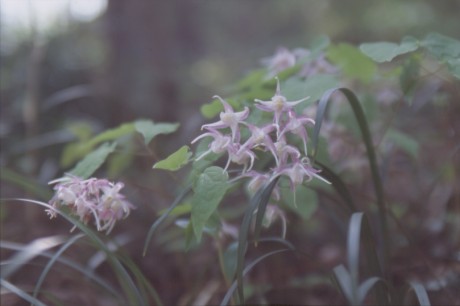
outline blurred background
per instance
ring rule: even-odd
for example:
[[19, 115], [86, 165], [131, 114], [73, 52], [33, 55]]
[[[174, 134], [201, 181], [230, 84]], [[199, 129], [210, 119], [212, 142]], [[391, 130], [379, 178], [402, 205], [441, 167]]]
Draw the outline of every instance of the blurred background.
[[[181, 122], [181, 129], [172, 137], [163, 137], [157, 153], [164, 157], [180, 145], [187, 143], [195, 136], [204, 120], [199, 110], [200, 105], [211, 101], [213, 95], [222, 93], [249, 71], [261, 67], [260, 59], [272, 55], [279, 46], [290, 48], [305, 47], [317, 37], [327, 34], [333, 42], [348, 42], [353, 44], [378, 41], [400, 41], [403, 36], [410, 35], [421, 38], [431, 31], [460, 39], [460, 0], [380, 1], [358, 0], [278, 1], [273, 0], [255, 1], [170, 0], [166, 1], [136, 0], [124, 1], [108, 0], [0, 0], [0, 65], [0, 93], [1, 97], [0, 132], [2, 180], [2, 197], [40, 197], [44, 201], [50, 196], [45, 183], [63, 173], [59, 161], [64, 144], [119, 125], [124, 122], [142, 118], [158, 121]], [[178, 288], [184, 292], [195, 291], [193, 275], [184, 272], [192, 264], [204, 264], [208, 257], [188, 259], [176, 252], [173, 259], [164, 254], [156, 255], [171, 264], [156, 268], [153, 263], [144, 263], [144, 268], [151, 271], [151, 279], [160, 290], [167, 304], [186, 303], [188, 297], [177, 294]], [[8, 209], [8, 214], [2, 213], [3, 233], [10, 240], [27, 241], [32, 236], [50, 231], [47, 216], [39, 211], [25, 217], [28, 222], [42, 221], [44, 227], [33, 233], [22, 225], [23, 213]], [[136, 174], [136, 182], [148, 177], [142, 191], [137, 190], [133, 200], [147, 206], [159, 200], [161, 208], [171, 202], [171, 195], [164, 195], [163, 186], [155, 186], [162, 178], [151, 178], [152, 173], [130, 173], [132, 179]], [[153, 215], [138, 216], [147, 227], [154, 219]], [[153, 162], [150, 158], [139, 166], [150, 169]], [[133, 250], [140, 257], [140, 242]], [[139, 230], [139, 242], [143, 239], [144, 228]], [[329, 295], [329, 291], [319, 291], [320, 295]]]

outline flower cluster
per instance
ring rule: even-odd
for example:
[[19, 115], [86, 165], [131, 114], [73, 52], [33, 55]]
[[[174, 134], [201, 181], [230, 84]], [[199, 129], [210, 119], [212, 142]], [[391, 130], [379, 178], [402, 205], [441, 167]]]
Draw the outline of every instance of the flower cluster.
[[[79, 217], [80, 221], [86, 224], [93, 218], [98, 231], [105, 231], [109, 234], [117, 221], [128, 216], [131, 210], [135, 207], [123, 197], [120, 191], [124, 186], [122, 183], [113, 183], [105, 179], [100, 179], [92, 178], [85, 180], [75, 176], [68, 175], [64, 177], [50, 182], [49, 184], [56, 184], [54, 187], [55, 193], [54, 197], [50, 200], [49, 204], [56, 208], [63, 206], [70, 207], [71, 213]], [[51, 218], [56, 217], [56, 211], [49, 209], [47, 212]]]
[[[274, 77], [281, 72], [298, 64], [305, 61], [305, 59], [311, 54], [310, 50], [298, 48], [291, 51], [283, 47], [279, 47], [273, 56], [262, 59], [262, 64], [268, 69], [268, 78]], [[338, 72], [338, 68], [334, 66], [326, 59], [324, 54], [321, 53], [314, 59], [305, 62], [302, 66], [298, 74], [299, 77], [306, 78], [320, 73], [333, 74]]]
[[[307, 156], [307, 137], [306, 124], [314, 125], [314, 120], [306, 116], [296, 114], [294, 107], [309, 97], [296, 101], [288, 101], [280, 92], [279, 80], [277, 78], [277, 86], [275, 94], [269, 101], [256, 100], [256, 108], [264, 112], [273, 113], [273, 121], [261, 126], [257, 126], [245, 121], [249, 115], [249, 108], [245, 107], [243, 111], [235, 112], [230, 104], [220, 97], [215, 96], [223, 105], [224, 111], [220, 113], [220, 120], [214, 123], [202, 125], [202, 129], [207, 131], [194, 139], [192, 144], [203, 138], [209, 137], [213, 139], [209, 145], [209, 149], [195, 159], [199, 160], [211, 153], [227, 153], [228, 159], [224, 170], [227, 170], [231, 163], [243, 166], [242, 174], [238, 177], [251, 177], [248, 187], [249, 191], [254, 192], [273, 178], [283, 175], [289, 179], [292, 192], [299, 185], [316, 177], [328, 183], [325, 179], [318, 175], [319, 170], [312, 167]], [[270, 152], [277, 165], [268, 172], [262, 173], [253, 169], [257, 151]], [[289, 144], [289, 135], [300, 138], [303, 143], [303, 152], [293, 145]], [[250, 136], [244, 141], [241, 140], [241, 128], [245, 128], [250, 132]], [[279, 200], [279, 192], [275, 188], [274, 197]], [[226, 134], [226, 130], [232, 132]]]

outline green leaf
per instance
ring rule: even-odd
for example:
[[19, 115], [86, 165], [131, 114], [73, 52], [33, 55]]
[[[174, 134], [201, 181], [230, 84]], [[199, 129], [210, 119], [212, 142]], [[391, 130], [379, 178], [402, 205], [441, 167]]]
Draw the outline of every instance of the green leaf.
[[295, 191], [295, 198], [293, 192], [288, 188], [283, 188], [281, 193], [283, 201], [285, 202], [288, 208], [297, 214], [305, 220], [309, 219], [313, 214], [316, 210], [318, 206], [318, 199], [315, 191], [302, 185], [298, 185]]
[[116, 146], [116, 142], [110, 143], [105, 143], [98, 148], [94, 151], [89, 154], [82, 160], [71, 170], [69, 172], [74, 175], [84, 179], [89, 178], [105, 161], [109, 154], [113, 152]]
[[460, 56], [460, 41], [437, 33], [429, 33], [426, 37], [420, 44], [424, 47], [439, 60], [447, 60], [458, 59]]
[[106, 141], [115, 140], [121, 137], [129, 134], [135, 131], [134, 123], [126, 123], [115, 128], [107, 130], [86, 141], [82, 142], [69, 144], [64, 150], [63, 154], [61, 158], [61, 163], [64, 167], [68, 166], [91, 151], [95, 146], [101, 143]]
[[356, 78], [364, 82], [369, 82], [373, 77], [376, 71], [376, 66], [373, 61], [361, 52], [355, 47], [349, 44], [342, 43], [335, 46], [331, 46], [327, 52], [327, 56], [329, 60], [340, 67], [347, 76], [351, 77]]
[[407, 153], [414, 158], [418, 158], [419, 145], [417, 141], [415, 139], [408, 135], [397, 130], [393, 129], [389, 129], [385, 135], [385, 139], [387, 139], [391, 141], [397, 147], [401, 149], [405, 152]]
[[329, 37], [325, 35], [322, 35], [314, 39], [310, 46], [310, 50], [311, 54], [316, 55], [321, 52], [325, 50], [330, 44], [330, 39]]
[[388, 42], [366, 43], [360, 45], [360, 50], [369, 57], [378, 63], [389, 62], [397, 56], [411, 52], [412, 52], [418, 49], [419, 43], [415, 38], [407, 37], [399, 44]]
[[449, 70], [452, 74], [454, 76], [459, 79], [460, 79], [460, 58], [456, 58], [458, 59], [450, 59], [447, 61], [447, 65]]
[[300, 104], [300, 106], [303, 110], [306, 106], [315, 102], [323, 95], [325, 91], [331, 88], [336, 87], [339, 85], [337, 78], [331, 75], [322, 74], [318, 74], [308, 78], [305, 80], [295, 77], [289, 79], [281, 85], [282, 93], [288, 100], [296, 100], [304, 98], [308, 96], [311, 98]]
[[194, 234], [199, 242], [201, 238], [203, 229], [206, 223], [221, 201], [227, 190], [228, 186], [228, 173], [219, 167], [213, 166], [206, 169], [199, 176], [193, 187], [194, 194], [192, 200], [191, 221], [193, 225]]
[[153, 168], [156, 169], [161, 169], [165, 170], [174, 171], [178, 170], [186, 164], [187, 164], [189, 160], [192, 155], [192, 152], [188, 151], [191, 149], [187, 146], [182, 146], [181, 148], [167, 157], [167, 158], [160, 161], [154, 164]]
[[216, 99], [211, 102], [207, 104], [202, 105], [200, 109], [200, 110], [202, 114], [205, 118], [210, 119], [214, 117], [222, 111], [223, 109], [222, 103], [221, 103]]
[[137, 131], [143, 135], [144, 139], [146, 145], [149, 144], [152, 139], [156, 136], [160, 134], [167, 134], [175, 132], [178, 129], [179, 125], [178, 123], [155, 123], [150, 120], [139, 120], [135, 122], [135, 127], [136, 131]]

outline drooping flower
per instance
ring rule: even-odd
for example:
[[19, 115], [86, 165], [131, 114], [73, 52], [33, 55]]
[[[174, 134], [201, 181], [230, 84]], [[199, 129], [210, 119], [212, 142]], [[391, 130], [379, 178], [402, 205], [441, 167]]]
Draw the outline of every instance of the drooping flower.
[[[124, 185], [121, 183], [112, 183], [105, 179], [100, 179], [92, 178], [85, 180], [72, 175], [68, 175], [60, 179], [51, 181], [50, 184], [56, 184], [54, 188], [56, 192], [54, 196], [50, 201], [49, 204], [56, 208], [63, 206], [67, 206], [71, 213], [79, 217], [80, 221], [86, 224], [93, 218], [98, 231], [106, 231], [107, 235], [111, 231], [118, 220], [125, 218], [130, 214], [130, 210], [136, 208], [129, 202], [128, 202], [120, 192]], [[46, 210], [51, 218], [56, 217], [56, 212], [53, 210]]]
[[273, 123], [274, 123], [277, 130], [277, 134], [279, 135], [280, 129], [280, 122], [282, 114], [287, 112], [293, 109], [293, 107], [306, 100], [310, 98], [308, 97], [295, 101], [287, 101], [286, 97], [281, 95], [279, 79], [276, 77], [277, 85], [275, 94], [270, 101], [264, 101], [257, 99], [254, 100], [259, 104], [255, 106], [264, 111], [270, 112], [274, 112], [274, 119]]
[[235, 112], [229, 103], [224, 100], [219, 96], [216, 95], [212, 98], [217, 98], [223, 105], [224, 111], [220, 113], [220, 120], [214, 123], [203, 125], [201, 129], [214, 130], [224, 128], [230, 128], [232, 132], [232, 140], [239, 143], [240, 135], [238, 124], [247, 118], [249, 114], [249, 108], [245, 107], [243, 111], [239, 112]]
[[274, 124], [269, 124], [265, 126], [260, 128], [252, 124], [246, 123], [244, 124], [250, 129], [251, 135], [245, 143], [241, 146], [240, 150], [252, 149], [257, 147], [262, 146], [271, 151], [275, 158], [278, 163], [276, 152], [276, 149], [270, 134], [275, 128]]
[[230, 137], [222, 134], [219, 132], [215, 130], [210, 130], [210, 132], [205, 133], [197, 137], [191, 142], [192, 144], [201, 139], [207, 137], [213, 137], [214, 139], [209, 145], [209, 150], [206, 151], [196, 158], [196, 160], [200, 160], [201, 159], [205, 156], [212, 152], [213, 153], [219, 154], [225, 152], [232, 141]]
[[288, 120], [286, 124], [280, 134], [280, 137], [284, 135], [288, 132], [290, 132], [298, 136], [302, 139], [304, 147], [304, 154], [307, 155], [307, 132], [304, 126], [305, 125], [309, 123], [314, 125], [315, 121], [312, 119], [305, 116], [297, 116], [295, 112], [291, 110], [288, 113]]

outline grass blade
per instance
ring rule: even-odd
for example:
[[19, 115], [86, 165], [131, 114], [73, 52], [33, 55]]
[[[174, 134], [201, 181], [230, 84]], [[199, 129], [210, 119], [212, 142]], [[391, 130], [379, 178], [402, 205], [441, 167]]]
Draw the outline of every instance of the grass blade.
[[9, 264], [4, 267], [3, 266], [0, 274], [2, 279], [6, 279], [18, 270], [25, 264], [44, 251], [63, 243], [66, 239], [62, 236], [51, 236], [37, 239], [28, 244], [24, 249], [20, 251], [9, 260]]
[[347, 206], [350, 212], [356, 212], [357, 210], [356, 206], [350, 193], [348, 189], [342, 179], [329, 168], [325, 165], [317, 161], [316, 160], [316, 164], [321, 168], [321, 175], [330, 182], [336, 191], [342, 198]]
[[11, 292], [16, 294], [18, 296], [36, 306], [45, 306], [47, 305], [41, 302], [41, 301], [30, 295], [18, 287], [9, 282], [2, 278], [1, 277], [0, 282], [1, 286], [5, 288], [7, 290]]
[[[363, 242], [364, 249], [370, 276], [371, 275], [383, 280], [383, 277], [380, 262], [375, 249], [375, 245], [372, 234], [372, 230], [364, 213], [358, 212], [353, 214], [350, 220], [347, 242], [347, 254], [348, 266], [350, 273], [353, 286], [353, 292], [356, 302], [358, 297], [359, 271], [359, 265], [360, 259], [359, 259], [361, 239]], [[379, 305], [389, 305], [389, 302], [386, 287], [381, 284], [376, 284], [375, 296], [376, 300]]]
[[356, 305], [353, 294], [353, 282], [352, 277], [349, 272], [343, 265], [338, 265], [340, 266], [336, 266], [333, 270], [335, 278], [343, 294], [351, 306], [352, 305]]
[[[107, 282], [96, 275], [91, 271], [87, 269], [83, 266], [77, 263], [72, 260], [68, 259], [63, 256], [57, 258], [58, 262], [71, 268], [81, 273], [90, 279], [94, 280], [98, 284], [103, 288], [110, 292], [113, 296], [119, 300], [122, 300], [122, 298], [119, 294], [117, 290], [116, 290], [109, 284]], [[26, 246], [19, 244], [6, 241], [0, 241], [0, 249], [6, 249], [19, 251], [25, 248]], [[45, 251], [38, 255], [48, 258], [53, 258], [54, 254]]]
[[73, 237], [66, 242], [53, 256], [47, 264], [41, 273], [39, 279], [38, 279], [34, 289], [33, 296], [34, 297], [36, 298], [39, 292], [41, 286], [46, 276], [50, 270], [53, 265], [57, 260], [63, 253], [66, 250], [71, 246], [79, 239], [85, 236], [83, 235], [85, 234], [78, 234]]
[[173, 203], [166, 212], [155, 221], [150, 228], [147, 234], [147, 236], [144, 245], [143, 252], [143, 256], [145, 256], [151, 239], [152, 238], [155, 231], [159, 226], [169, 215], [172, 211], [182, 200], [191, 190], [191, 184], [184, 189], [183, 190], [181, 194], [177, 197]]
[[278, 176], [270, 181], [262, 188], [260, 188], [251, 200], [248, 209], [247, 209], [240, 227], [238, 240], [237, 263], [236, 273], [237, 279], [238, 294], [240, 303], [244, 304], [243, 281], [243, 276], [244, 256], [246, 252], [250, 225], [254, 213], [262, 203], [267, 203], [276, 184], [279, 178]]
[[[242, 271], [242, 275], [244, 276], [249, 272], [251, 271], [253, 267], [266, 258], [273, 255], [288, 251], [292, 251], [289, 249], [280, 249], [282, 250], [278, 250], [270, 252], [261, 256], [252, 262]], [[227, 292], [225, 296], [220, 305], [223, 306], [227, 305], [237, 287], [237, 281], [234, 281], [232, 285]]]
[[385, 284], [385, 283], [381, 278], [377, 277], [373, 276], [375, 277], [371, 277], [365, 281], [361, 284], [360, 285], [358, 289], [358, 296], [359, 304], [363, 304], [362, 303], [367, 294], [378, 281], [384, 282], [382, 283]]
[[383, 236], [382, 246], [383, 260], [383, 267], [385, 267], [388, 260], [388, 238], [387, 227], [386, 208], [384, 200], [383, 189], [381, 179], [378, 168], [375, 151], [366, 118], [364, 112], [358, 99], [352, 91], [346, 88], [334, 88], [325, 92], [319, 102], [316, 118], [316, 122], [312, 139], [313, 153], [312, 161], [315, 161], [318, 149], [319, 135], [322, 123], [324, 119], [327, 107], [330, 101], [331, 95], [338, 91], [342, 93], [347, 99], [351, 106], [359, 126], [366, 149], [371, 171], [374, 188], [376, 195], [377, 204], [379, 211], [380, 227], [380, 231]]
[[9, 200], [22, 202], [30, 204], [30, 203], [42, 206], [55, 212], [77, 227], [90, 238], [97, 248], [103, 250], [107, 255], [110, 263], [113, 268], [122, 287], [127, 297], [129, 304], [136, 305], [147, 305], [145, 300], [134, 283], [131, 277], [115, 254], [110, 251], [102, 240], [88, 227], [79, 221], [48, 204], [43, 202], [27, 199], [16, 198], [14, 199], [6, 199]]
[[410, 282], [410, 285], [412, 289], [413, 289], [415, 293], [420, 306], [431, 306], [431, 305], [427, 292], [425, 288], [422, 284], [415, 282]]

